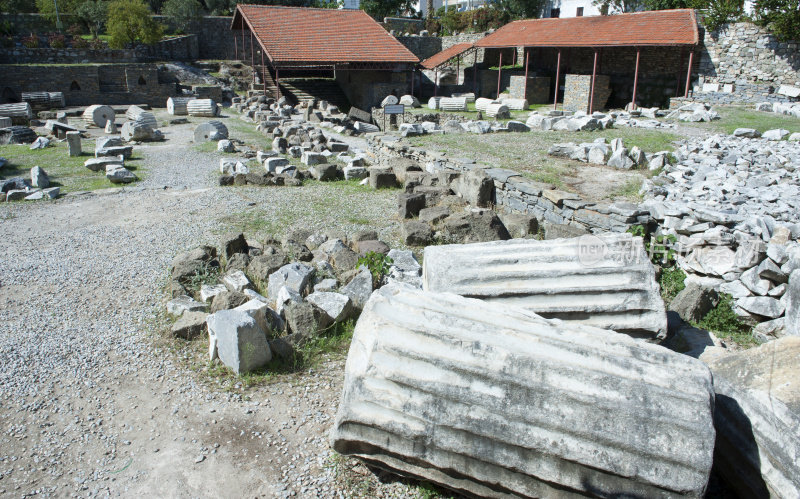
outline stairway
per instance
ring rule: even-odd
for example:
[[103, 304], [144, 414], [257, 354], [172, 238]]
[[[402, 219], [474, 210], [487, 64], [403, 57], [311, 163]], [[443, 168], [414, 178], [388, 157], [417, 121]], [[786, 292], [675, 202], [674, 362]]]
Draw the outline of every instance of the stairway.
[[334, 105], [338, 106], [341, 111], [345, 112], [349, 111], [350, 105], [349, 101], [335, 80], [331, 78], [290, 78], [280, 80], [281, 88], [283, 94], [295, 99], [298, 103], [315, 99], [319, 101], [325, 100]]

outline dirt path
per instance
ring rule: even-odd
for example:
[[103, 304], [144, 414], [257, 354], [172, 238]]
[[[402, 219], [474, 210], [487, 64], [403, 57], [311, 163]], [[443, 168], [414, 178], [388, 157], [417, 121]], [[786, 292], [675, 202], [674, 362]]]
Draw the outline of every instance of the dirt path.
[[[0, 209], [0, 357], [0, 496], [110, 496], [155, 495], [169, 497], [230, 497], [335, 496], [329, 472], [327, 433], [339, 398], [343, 368], [341, 359], [334, 359], [307, 373], [284, 376], [274, 383], [239, 393], [224, 390], [186, 368], [198, 365], [188, 352], [173, 352], [158, 336], [164, 299], [163, 290], [169, 262], [176, 253], [194, 245], [218, 241], [221, 217], [256, 205], [271, 208], [313, 202], [315, 196], [336, 195], [335, 188], [313, 186], [294, 189], [221, 188], [214, 186], [218, 157], [189, 145], [186, 132], [179, 129], [167, 144], [136, 148], [143, 154], [148, 177], [134, 189], [67, 197], [54, 202], [5, 204]], [[393, 196], [378, 193], [369, 199], [370, 208], [357, 211], [392, 213]]]

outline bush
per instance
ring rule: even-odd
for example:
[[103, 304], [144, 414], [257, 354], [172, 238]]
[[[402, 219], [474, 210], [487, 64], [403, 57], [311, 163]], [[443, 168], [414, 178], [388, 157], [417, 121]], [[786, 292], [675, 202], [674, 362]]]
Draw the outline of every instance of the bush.
[[155, 22], [151, 16], [151, 10], [140, 0], [127, 1], [123, 0], [116, 0], [108, 5], [108, 15], [107, 28], [111, 38], [109, 44], [111, 48], [120, 49], [136, 43], [154, 44], [163, 38], [163, 27]]
[[697, 325], [699, 327], [715, 333], [721, 337], [727, 337], [740, 344], [747, 345], [751, 345], [755, 343], [751, 328], [742, 322], [733, 310], [734, 303], [731, 295], [725, 294], [721, 294], [719, 304], [707, 314]]
[[73, 37], [78, 37], [84, 33], [84, 28], [79, 24], [71, 24], [66, 30], [69, 35]]
[[38, 48], [39, 46], [39, 41], [38, 36], [34, 35], [36, 34], [31, 34], [30, 36], [22, 38], [22, 45], [28, 48]]
[[108, 48], [108, 44], [107, 44], [103, 41], [99, 39], [92, 39], [88, 44], [89, 48], [93, 50], [104, 50]]
[[66, 48], [66, 37], [61, 34], [53, 33], [48, 36], [48, 42], [51, 48]]
[[703, 24], [709, 29], [713, 31], [718, 29], [723, 25], [731, 22], [735, 22], [741, 19], [743, 11], [743, 0], [711, 0], [709, 1], [703, 1], [700, 8], [704, 8], [704, 13]]
[[89, 47], [89, 41], [85, 39], [80, 37], [77, 37], [72, 39], [72, 47], [75, 48], [81, 49], [85, 49]]

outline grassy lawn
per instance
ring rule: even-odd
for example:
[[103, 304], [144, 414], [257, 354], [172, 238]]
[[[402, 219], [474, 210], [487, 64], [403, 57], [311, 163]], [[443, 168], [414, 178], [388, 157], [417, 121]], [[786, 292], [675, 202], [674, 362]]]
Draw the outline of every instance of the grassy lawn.
[[711, 132], [731, 134], [736, 128], [752, 128], [762, 132], [772, 129], [782, 128], [788, 130], [792, 133], [800, 132], [800, 119], [773, 113], [757, 111], [755, 109], [738, 106], [716, 106], [712, 108], [720, 114], [721, 119], [708, 123], [687, 123], [683, 125], [703, 128]]
[[[39, 166], [46, 171], [51, 181], [51, 186], [61, 186], [61, 193], [80, 191], [87, 191], [115, 187], [115, 184], [110, 183], [102, 172], [92, 172], [84, 166], [84, 162], [94, 156], [89, 151], [94, 149], [93, 140], [83, 140], [83, 155], [79, 157], [69, 157], [67, 143], [51, 142], [51, 146], [44, 149], [30, 150], [28, 145], [10, 145], [0, 146], [0, 156], [10, 161], [0, 172], [0, 177], [5, 179], [15, 177], [30, 178], [30, 169], [35, 166]], [[143, 171], [137, 168], [137, 157], [125, 161], [125, 167], [134, 172], [140, 180], [144, 177]]]

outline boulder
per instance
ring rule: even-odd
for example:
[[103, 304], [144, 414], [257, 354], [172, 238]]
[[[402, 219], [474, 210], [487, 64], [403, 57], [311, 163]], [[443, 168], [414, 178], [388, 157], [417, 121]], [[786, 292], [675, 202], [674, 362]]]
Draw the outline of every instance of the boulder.
[[271, 246], [267, 246], [262, 250], [262, 254], [252, 258], [247, 269], [248, 273], [256, 279], [267, 281], [270, 275], [285, 265], [289, 263], [287, 255], [283, 251]]
[[39, 166], [35, 166], [30, 170], [31, 182], [32, 186], [44, 189], [49, 187], [50, 183], [49, 177], [45, 171]]
[[348, 295], [334, 292], [321, 292], [315, 291], [307, 296], [306, 300], [310, 303], [322, 310], [335, 322], [341, 322], [347, 320], [351, 315], [353, 310], [352, 303]]
[[275, 318], [277, 315], [268, 305], [268, 304], [260, 299], [253, 298], [243, 304], [236, 307], [233, 309], [235, 310], [244, 312], [254, 319], [256, 323], [262, 331], [268, 335], [274, 331], [276, 321]]
[[[221, 281], [229, 291], [242, 293], [246, 289], [252, 288], [252, 284], [242, 270], [231, 270], [222, 276]], [[241, 255], [238, 254], [234, 256]]]
[[363, 268], [353, 277], [349, 283], [340, 289], [341, 293], [349, 297], [354, 308], [358, 310], [362, 310], [373, 290], [373, 278], [370, 271]]
[[487, 207], [494, 201], [494, 183], [491, 177], [481, 170], [473, 170], [460, 175], [450, 184], [450, 188], [472, 206], [477, 207]]
[[488, 211], [476, 212], [471, 211], [455, 213], [447, 218], [442, 222], [442, 231], [446, 240], [450, 242], [481, 242], [511, 239], [510, 235], [500, 219], [493, 211]]
[[426, 198], [424, 194], [406, 193], [402, 192], [398, 194], [398, 217], [401, 219], [405, 219], [417, 217], [422, 209], [424, 209], [426, 204]]
[[421, 274], [422, 276], [422, 268], [411, 250], [392, 249], [387, 255], [392, 262], [389, 271], [389, 278], [395, 281], [412, 285], [418, 288], [422, 288]]
[[638, 497], [704, 496], [709, 477], [714, 447], [712, 376], [700, 361], [602, 329], [543, 318], [525, 310], [443, 293], [426, 292], [399, 285], [389, 285], [372, 294], [357, 324], [346, 364], [344, 386], [331, 438], [335, 452], [358, 457], [373, 465], [419, 478], [473, 497], [565, 497], [569, 496]]
[[629, 157], [627, 148], [622, 147], [613, 152], [607, 163], [607, 165], [614, 168], [628, 170], [636, 166], [636, 163]]
[[112, 164], [120, 166], [124, 166], [124, 157], [120, 155], [121, 156], [113, 156], [94, 158], [87, 159], [84, 163], [85, 167], [92, 171], [97, 172], [101, 171], [105, 172], [107, 166]]
[[425, 246], [431, 243], [433, 239], [433, 232], [429, 225], [426, 223], [415, 220], [411, 220], [403, 222], [401, 230], [402, 234], [402, 239], [405, 245], [412, 246]]
[[174, 337], [186, 339], [190, 340], [198, 337], [206, 331], [206, 319], [208, 314], [204, 312], [197, 312], [187, 311], [172, 325], [171, 332]]
[[767, 131], [763, 133], [762, 138], [767, 140], [774, 141], [778, 141], [782, 140], [791, 133], [787, 130], [783, 129], [773, 129]]
[[796, 336], [800, 336], [800, 270], [794, 270], [790, 275], [786, 292], [782, 300], [785, 305], [785, 322], [786, 334]]
[[285, 265], [269, 276], [268, 281], [268, 297], [271, 302], [277, 301], [279, 291], [284, 287], [303, 296], [306, 292], [314, 273], [314, 268], [305, 264], [296, 262]]
[[575, 238], [540, 241], [527, 239], [460, 245], [432, 246], [426, 248], [424, 253], [423, 288], [428, 291], [445, 292], [521, 307], [544, 316], [612, 330], [642, 339], [654, 340], [665, 338], [667, 331], [666, 314], [655, 277], [655, 271], [644, 249], [642, 239], [628, 234], [589, 235]]
[[116, 164], [110, 164], [106, 166], [106, 176], [109, 181], [115, 184], [123, 184], [132, 183], [138, 179], [135, 174], [123, 166]]
[[213, 297], [210, 309], [212, 314], [221, 310], [227, 310], [235, 308], [249, 301], [249, 298], [245, 294], [238, 292], [225, 291], [217, 294]]
[[714, 470], [742, 497], [800, 497], [800, 432], [800, 385], [798, 373], [800, 362], [800, 337], [784, 337], [767, 343], [759, 347], [733, 353], [717, 348], [708, 350], [699, 358], [707, 363], [713, 374], [716, 399], [714, 410], [714, 421], [717, 437], [714, 459]]
[[237, 374], [249, 372], [266, 366], [272, 357], [265, 333], [248, 313], [238, 310], [223, 310], [210, 315], [206, 320], [209, 337], [209, 350], [211, 358], [217, 357], [228, 367]]
[[734, 130], [733, 134], [735, 137], [750, 138], [757, 138], [761, 137], [761, 133], [757, 130], [750, 128], [738, 128]]
[[223, 238], [221, 246], [223, 250], [222, 252], [227, 260], [237, 253], [248, 253], [248, 243], [243, 233], [237, 233], [233, 232], [228, 234]]
[[206, 305], [195, 300], [191, 297], [187, 295], [183, 295], [169, 301], [166, 305], [167, 312], [172, 315], [176, 316], [180, 316], [184, 314], [184, 312], [200, 312], [206, 310]]
[[234, 144], [228, 139], [218, 140], [217, 147], [217, 152], [232, 153], [236, 151]]
[[680, 316], [685, 321], [691, 323], [699, 322], [712, 309], [718, 304], [719, 300], [718, 294], [714, 289], [706, 287], [694, 282], [691, 282], [673, 298], [669, 308]]
[[315, 180], [322, 181], [335, 181], [339, 175], [339, 171], [336, 165], [330, 164], [319, 164], [313, 166], [309, 168], [310, 173]]
[[321, 332], [331, 326], [333, 322], [326, 312], [319, 308], [308, 302], [289, 302], [284, 309], [287, 324], [290, 334], [299, 336], [305, 340], [315, 337]]
[[374, 167], [369, 169], [369, 184], [372, 189], [389, 188], [393, 188], [397, 186], [397, 179], [394, 172], [391, 168], [378, 168]]
[[205, 303], [212, 299], [219, 294], [227, 291], [227, 287], [222, 284], [218, 284], [214, 285], [202, 284], [200, 290], [200, 299]]

